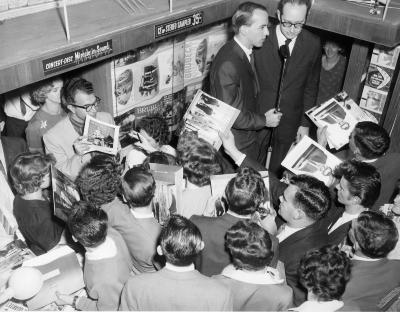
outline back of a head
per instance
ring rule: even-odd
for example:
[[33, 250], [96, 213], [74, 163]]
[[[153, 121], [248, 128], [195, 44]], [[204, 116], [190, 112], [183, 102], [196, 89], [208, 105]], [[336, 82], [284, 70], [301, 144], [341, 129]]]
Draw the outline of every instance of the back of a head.
[[177, 266], [187, 266], [193, 263], [203, 247], [202, 237], [200, 232], [196, 225], [186, 218], [178, 215], [173, 215], [162, 229], [160, 236], [160, 243], [163, 254], [165, 257], [167, 262]]
[[299, 268], [299, 281], [306, 289], [316, 296], [319, 301], [323, 301], [340, 300], [345, 290], [346, 285], [350, 278], [350, 274], [351, 268], [350, 261], [344, 252], [340, 251], [337, 246], [324, 246], [323, 248], [308, 251], [301, 260]]
[[66, 106], [75, 104], [75, 96], [78, 91], [88, 94], [93, 94], [94, 92], [93, 84], [90, 82], [84, 79], [79, 77], [75, 77], [70, 79], [66, 81], [63, 87], [62, 96], [64, 100], [62, 104]]
[[241, 26], [247, 25], [247, 26], [251, 25], [252, 21], [252, 17], [254, 10], [258, 9], [267, 12], [267, 11], [266, 7], [260, 4], [251, 2], [243, 2], [245, 3], [240, 4], [233, 16], [232, 19], [232, 26], [235, 33], [236, 34], [238, 34]]
[[157, 116], [147, 116], [149, 117], [144, 117], [136, 121], [136, 130], [139, 131], [142, 129], [160, 145], [164, 145], [169, 143], [170, 139], [170, 133], [169, 128], [166, 121], [163, 117]]
[[362, 157], [369, 159], [374, 159], [380, 157], [384, 155], [388, 149], [390, 145], [390, 137], [386, 130], [381, 126], [372, 122], [368, 121], [358, 122], [353, 132], [354, 143], [359, 150]]
[[177, 158], [169, 154], [160, 151], [156, 151], [149, 154], [145, 161], [145, 163], [153, 163], [169, 165], [177, 165]]
[[397, 243], [399, 234], [395, 225], [392, 220], [380, 212], [368, 211], [363, 211], [353, 223], [351, 233], [353, 233], [355, 239], [362, 253], [369, 258], [385, 258], [389, 252], [393, 250]]
[[225, 191], [225, 197], [228, 207], [228, 209], [240, 215], [248, 215], [254, 213], [259, 206], [268, 199], [268, 193], [263, 180], [259, 172], [249, 167], [241, 167], [238, 171], [237, 175], [228, 182]]
[[330, 193], [328, 187], [324, 183], [317, 179], [311, 176], [305, 175], [299, 175], [291, 177], [290, 182], [291, 185], [295, 185], [297, 187], [297, 191], [294, 199], [297, 205], [306, 215], [310, 219], [316, 221], [322, 218], [329, 208], [331, 203], [331, 198]]
[[82, 201], [74, 204], [73, 208], [70, 213], [68, 219], [67, 223], [71, 233], [85, 248], [89, 247], [90, 248], [96, 247], [105, 241], [107, 234], [108, 224], [108, 219], [107, 215], [103, 210], [96, 207], [91, 204]]
[[363, 207], [367, 208], [371, 208], [378, 198], [380, 193], [381, 185], [381, 181], [379, 172], [377, 171], [375, 167], [367, 163], [355, 160], [350, 160], [340, 164], [336, 167], [334, 172], [334, 176], [339, 179], [343, 177], [349, 184], [349, 190], [352, 196], [356, 196], [360, 198], [360, 203]]
[[44, 177], [48, 174], [50, 174], [50, 168], [51, 164], [55, 164], [55, 158], [51, 155], [44, 155], [39, 152], [27, 152], [21, 154], [16, 157], [10, 168], [10, 175], [15, 189], [19, 194], [23, 195], [35, 192], [40, 189]]
[[217, 151], [209, 143], [202, 139], [198, 138], [197, 134], [190, 132], [183, 132], [180, 136], [177, 149], [179, 162], [183, 168], [185, 178], [187, 178], [189, 182], [200, 187], [210, 184], [210, 176], [222, 173], [221, 161]]
[[122, 167], [118, 164], [113, 156], [102, 154], [94, 156], [81, 170], [75, 182], [79, 190], [83, 200], [94, 204], [100, 206], [104, 204], [109, 203], [114, 200], [121, 190], [121, 177]]
[[269, 235], [267, 231], [257, 224], [249, 220], [244, 220], [238, 222], [234, 225], [226, 232], [225, 241], [225, 246], [231, 256], [232, 262], [236, 269], [240, 269], [252, 271], [261, 270], [269, 265], [273, 257], [274, 253], [272, 250], [272, 243]]
[[151, 173], [147, 170], [142, 167], [133, 167], [126, 172], [123, 178], [122, 183], [123, 193], [126, 200], [131, 208], [148, 206], [151, 202], [154, 196], [156, 185], [155, 181]]
[[277, 8], [281, 13], [281, 14], [283, 13], [283, 9], [286, 4], [297, 5], [305, 5], [307, 8], [307, 15], [312, 5], [312, 0], [280, 0], [278, 4], [278, 8]]

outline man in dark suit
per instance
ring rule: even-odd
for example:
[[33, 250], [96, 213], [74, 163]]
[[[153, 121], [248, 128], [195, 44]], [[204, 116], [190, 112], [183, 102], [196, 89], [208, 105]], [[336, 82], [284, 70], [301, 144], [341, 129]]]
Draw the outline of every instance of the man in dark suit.
[[376, 311], [380, 310], [377, 305], [383, 297], [395, 288], [400, 286], [400, 261], [386, 259], [389, 252], [395, 248], [399, 236], [395, 225], [392, 220], [380, 213], [372, 211], [364, 211], [353, 221], [349, 236], [355, 251], [351, 261], [352, 265], [351, 276], [344, 293], [342, 297], [343, 301], [353, 301], [363, 311]]
[[200, 230], [205, 246], [196, 262], [196, 268], [203, 274], [209, 276], [220, 274], [225, 267], [230, 263], [230, 258], [228, 253], [225, 248], [225, 234], [228, 229], [239, 221], [245, 219], [250, 219], [251, 216], [264, 201], [267, 192], [261, 175], [253, 169], [247, 167], [239, 168], [238, 174], [228, 184], [225, 191], [225, 197], [228, 207], [228, 211], [222, 216], [216, 218], [212, 217], [201, 216], [193, 215], [190, 219]]
[[[279, 52], [281, 46], [286, 46], [285, 51], [289, 50], [289, 55], [286, 59], [286, 67], [283, 80], [279, 107], [282, 114], [279, 126], [273, 130], [272, 152], [269, 169], [279, 176], [281, 169], [281, 163], [293, 142], [300, 139], [309, 132], [309, 122], [303, 112], [316, 105], [321, 64], [321, 47], [319, 38], [303, 28], [308, 13], [311, 6], [311, 0], [281, 0], [278, 5], [277, 16], [280, 24], [270, 30], [270, 35], [259, 50], [255, 51], [255, 63], [261, 88], [258, 104], [260, 113], [264, 113], [274, 107], [277, 101], [279, 81], [284, 60]], [[262, 143], [261, 152], [257, 160], [264, 164], [267, 154], [267, 146], [271, 132], [264, 129], [259, 131], [259, 138]]]
[[264, 6], [250, 2], [245, 2], [239, 6], [232, 19], [232, 23], [235, 34], [234, 38], [225, 44], [217, 54], [212, 64], [210, 72], [210, 91], [213, 96], [240, 110], [240, 113], [233, 126], [233, 132], [239, 150], [256, 159], [260, 151], [257, 136], [257, 131], [266, 127], [276, 127], [279, 123], [281, 114], [275, 114], [273, 109], [259, 113], [257, 106], [256, 99], [260, 91], [260, 87], [255, 70], [254, 61], [252, 66], [252, 51], [253, 47], [261, 47], [268, 33], [268, 12]]
[[327, 230], [319, 221], [327, 211], [330, 205], [330, 195], [329, 190], [324, 183], [311, 176], [301, 175], [291, 177], [289, 184], [280, 198], [279, 214], [286, 222], [279, 228], [277, 236], [279, 243], [279, 260], [284, 263], [287, 282], [294, 292], [294, 303], [296, 307], [306, 300], [307, 291], [298, 283], [298, 269], [301, 259], [307, 251], [326, 245], [328, 240]]
[[[12, 164], [15, 158], [21, 153], [28, 151], [27, 145], [24, 139], [17, 137], [8, 137], [0, 135], [1, 144], [0, 155], [0, 173], [6, 174], [6, 179], [8, 176], [9, 168]], [[0, 133], [1, 133], [5, 125], [5, 120], [0, 121]], [[4, 173], [3, 171], [4, 168]]]

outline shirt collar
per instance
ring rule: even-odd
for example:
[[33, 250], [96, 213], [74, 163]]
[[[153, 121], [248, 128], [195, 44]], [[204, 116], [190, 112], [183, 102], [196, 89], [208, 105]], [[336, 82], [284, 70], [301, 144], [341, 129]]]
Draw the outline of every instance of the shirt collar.
[[241, 215], [238, 214], [230, 210], [229, 209], [226, 213], [234, 217], [242, 219], [250, 219], [250, 216], [248, 215], [245, 216]]
[[222, 275], [232, 279], [251, 284], [267, 285], [276, 284], [282, 284], [284, 281], [284, 279], [281, 279], [277, 270], [267, 266], [263, 269], [258, 271], [248, 271], [237, 269], [231, 264], [224, 268], [221, 274]]
[[378, 158], [374, 158], [376, 159], [366, 159], [362, 160], [362, 162], [367, 163], [372, 163], [376, 161], [377, 161]]
[[249, 49], [242, 44], [236, 36], [234, 38], [235, 41], [240, 47], [244, 52], [246, 55], [249, 61], [250, 61], [250, 56], [252, 53], [253, 52], [252, 49]]
[[177, 266], [172, 264], [168, 262], [166, 262], [165, 268], [172, 271], [177, 272], [188, 272], [196, 270], [193, 263], [188, 266]]
[[376, 258], [378, 259], [373, 258], [361, 257], [357, 255], [354, 254], [352, 258], [352, 260], [366, 261], [371, 262], [382, 260], [382, 258]]
[[136, 210], [132, 209], [131, 208], [131, 212], [133, 216], [137, 219], [143, 219], [154, 218], [154, 214], [152, 212], [146, 213], [138, 213], [134, 211]]
[[[287, 39], [282, 33], [279, 25], [277, 25], [276, 30], [276, 34], [279, 48], [282, 45], [284, 45]], [[296, 36], [296, 37], [292, 39], [289, 45], [290, 52], [292, 53], [293, 48], [298, 36]]]

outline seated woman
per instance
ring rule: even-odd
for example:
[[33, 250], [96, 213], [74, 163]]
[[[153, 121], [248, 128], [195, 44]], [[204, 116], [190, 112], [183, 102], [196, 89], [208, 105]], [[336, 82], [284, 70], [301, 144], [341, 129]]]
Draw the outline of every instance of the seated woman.
[[175, 149], [167, 144], [170, 142], [171, 136], [168, 126], [166, 122], [162, 117], [156, 116], [150, 116], [148, 117], [144, 117], [140, 119], [136, 123], [136, 130], [138, 131], [140, 138], [140, 142], [135, 143], [132, 150], [127, 155], [127, 166], [130, 168], [135, 165], [141, 164], [148, 155], [153, 152], [160, 151], [171, 155], [175, 157], [176, 153]]
[[44, 155], [39, 152], [34, 153], [25, 153], [18, 155], [10, 169], [10, 173], [14, 187], [18, 194], [14, 199], [13, 208], [13, 212], [18, 224], [19, 229], [25, 239], [28, 246], [37, 256], [47, 252], [58, 244], [62, 235], [64, 228], [63, 222], [55, 217], [53, 213], [53, 206], [49, 199], [44, 192], [50, 185], [50, 165], [55, 163], [54, 158], [50, 155]]
[[274, 255], [271, 239], [267, 231], [255, 223], [249, 220], [244, 220], [236, 223], [226, 232], [225, 243], [225, 247], [229, 252], [233, 263], [225, 267], [221, 274], [214, 277], [230, 288], [233, 295], [233, 311], [285, 311], [292, 305], [293, 293], [290, 287], [286, 285], [285, 280], [280, 277], [278, 271], [269, 266]]
[[355, 307], [349, 308], [345, 307], [341, 298], [345, 290], [346, 285], [350, 278], [350, 261], [344, 252], [340, 251], [337, 246], [325, 246], [319, 249], [308, 251], [302, 259], [299, 268], [299, 281], [308, 290], [308, 300], [296, 308], [290, 309], [290, 311], [306, 312], [323, 311], [329, 312], [332, 311], [357, 311]]
[[222, 173], [222, 168], [220, 158], [217, 151], [208, 143], [192, 132], [183, 132], [180, 137], [177, 148], [178, 152], [178, 158], [179, 162], [183, 168], [183, 173], [186, 180], [186, 187], [183, 192], [182, 198], [184, 210], [179, 213], [188, 218], [195, 214], [199, 215], [216, 216], [214, 200], [210, 199], [212, 195], [211, 193], [210, 176]]

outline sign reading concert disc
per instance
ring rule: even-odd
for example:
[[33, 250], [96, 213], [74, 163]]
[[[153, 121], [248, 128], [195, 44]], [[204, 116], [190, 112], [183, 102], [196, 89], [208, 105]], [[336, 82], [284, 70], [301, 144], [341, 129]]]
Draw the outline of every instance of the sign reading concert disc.
[[203, 24], [203, 12], [199, 11], [190, 15], [174, 20], [161, 24], [155, 25], [155, 31], [154, 35], [156, 39], [157, 38], [163, 37], [168, 35], [185, 29], [189, 29], [199, 25]]
[[112, 44], [112, 40], [109, 40], [92, 45], [70, 52], [46, 59], [42, 61], [44, 74], [45, 75], [51, 74], [77, 65], [86, 63], [103, 57], [109, 55], [113, 53]]

